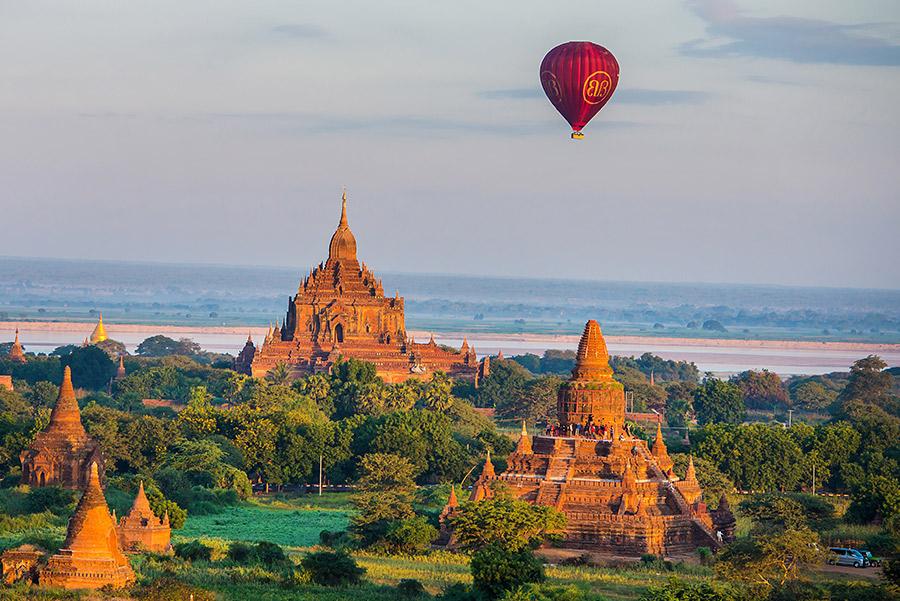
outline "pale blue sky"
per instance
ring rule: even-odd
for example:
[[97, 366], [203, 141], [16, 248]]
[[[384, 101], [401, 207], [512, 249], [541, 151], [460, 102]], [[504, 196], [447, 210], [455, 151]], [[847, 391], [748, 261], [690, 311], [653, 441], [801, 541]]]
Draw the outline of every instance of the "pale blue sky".
[[[893, 0], [841, 1], [416, 2], [44, 1], [0, 1], [0, 201], [4, 233], [0, 254], [285, 265], [303, 272], [323, 258], [338, 215], [341, 185], [349, 189], [350, 217], [362, 256], [375, 270], [620, 279], [900, 287], [900, 3]], [[536, 72], [544, 53], [558, 43], [582, 38], [603, 44], [617, 56], [622, 71], [618, 91], [577, 143], [568, 139], [568, 126], [543, 97]]]

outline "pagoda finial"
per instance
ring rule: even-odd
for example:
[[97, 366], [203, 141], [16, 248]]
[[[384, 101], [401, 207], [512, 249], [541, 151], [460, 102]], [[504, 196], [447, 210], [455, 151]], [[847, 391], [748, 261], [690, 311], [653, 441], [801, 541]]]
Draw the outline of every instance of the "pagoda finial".
[[696, 482], [696, 473], [693, 460], [693, 456], [691, 454], [689, 457], [689, 462], [686, 473], [685, 480], [687, 482]]
[[356, 240], [348, 225], [347, 212], [347, 206], [346, 189], [342, 194], [342, 202], [341, 215], [338, 227], [333, 235], [329, 245], [329, 261], [334, 260], [356, 260], [357, 256], [357, 247]]
[[89, 344], [95, 344], [106, 341], [108, 337], [104, 326], [102, 313], [100, 311], [98, 321], [89, 339]]
[[142, 516], [148, 516], [153, 514], [147, 497], [145, 492], [143, 480], [141, 480], [139, 486], [131, 511], [132, 514], [136, 513]]
[[458, 506], [458, 502], [457, 497], [455, 491], [455, 486], [451, 483], [451, 490], [446, 507], [450, 508], [454, 508]]
[[485, 464], [481, 474], [481, 478], [491, 478], [495, 477], [495, 470], [491, 460], [490, 451], [488, 447], [486, 457]]
[[532, 454], [533, 452], [531, 441], [527, 431], [525, 419], [524, 421], [523, 419], [520, 438], [517, 445], [516, 452], [521, 455], [525, 455]]
[[81, 420], [80, 412], [72, 383], [71, 370], [70, 366], [65, 366], [57, 402], [51, 413], [50, 422], [47, 430], [58, 430], [67, 436], [82, 437], [86, 436]]

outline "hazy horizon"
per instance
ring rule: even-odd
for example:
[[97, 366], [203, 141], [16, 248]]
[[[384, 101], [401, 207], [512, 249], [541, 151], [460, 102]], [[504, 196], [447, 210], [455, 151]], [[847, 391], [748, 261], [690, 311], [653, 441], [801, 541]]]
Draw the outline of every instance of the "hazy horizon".
[[[695, 286], [719, 286], [800, 289], [822, 289], [895, 292], [900, 291], [900, 287], [870, 287], [814, 285], [782, 284], [770, 282], [757, 282], [715, 281], [607, 279], [526, 275], [521, 276], [492, 273], [474, 273], [397, 270], [388, 268], [382, 269], [366, 261], [367, 265], [378, 275], [442, 276], [446, 277], [548, 281], [565, 281], [595, 283], [657, 284]], [[313, 260], [307, 267], [288, 265], [248, 263], [162, 261], [158, 260], [92, 258], [31, 255], [0, 255], [0, 260], [60, 261], [78, 263], [99, 263], [167, 266], [171, 267], [222, 268], [233, 267], [243, 269], [265, 269], [295, 271], [298, 278], [303, 278], [310, 268], [325, 260], [325, 256], [318, 260]]]
[[[682, 0], [604, 5], [588, 2], [424, 5], [407, 1], [310, 3], [154, 0], [119, 5], [97, 0], [62, 5], [39, 0], [26, 3], [0, 2], [0, 50], [14, 59], [0, 63], [0, 136], [0, 207], [5, 221], [2, 255], [117, 259], [178, 264], [285, 266], [302, 272], [323, 258], [338, 217], [341, 187], [348, 187], [350, 224], [358, 239], [360, 257], [378, 271], [640, 282], [718, 283], [895, 290], [900, 288], [900, 169], [900, 5], [868, 0], [858, 2]], [[577, 143], [541, 91], [537, 66], [550, 47], [574, 39], [590, 39], [611, 49], [622, 68], [618, 90]]]

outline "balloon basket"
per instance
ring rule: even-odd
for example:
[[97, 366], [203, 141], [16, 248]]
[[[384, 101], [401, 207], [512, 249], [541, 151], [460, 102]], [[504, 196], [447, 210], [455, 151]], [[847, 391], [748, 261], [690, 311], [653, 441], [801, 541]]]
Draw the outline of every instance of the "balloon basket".
[[578, 131], [573, 131], [571, 134], [571, 139], [575, 140], [579, 140], [584, 138], [584, 134], [582, 132]]

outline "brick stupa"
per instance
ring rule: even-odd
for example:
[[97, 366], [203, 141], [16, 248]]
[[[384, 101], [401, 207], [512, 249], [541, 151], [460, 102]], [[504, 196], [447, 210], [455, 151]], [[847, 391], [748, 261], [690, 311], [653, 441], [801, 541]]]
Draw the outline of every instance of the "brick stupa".
[[398, 295], [385, 297], [381, 280], [363, 263], [358, 260], [356, 239], [348, 224], [345, 193], [339, 223], [331, 239], [327, 261], [312, 269], [299, 285], [296, 295], [289, 298], [287, 314], [281, 325], [270, 330], [260, 347], [256, 348], [249, 339], [235, 362], [235, 370], [261, 378], [279, 364], [286, 364], [293, 378], [329, 371], [339, 358], [353, 358], [373, 363], [379, 376], [390, 384], [411, 379], [430, 379], [434, 372], [441, 371], [456, 378], [472, 381], [484, 376], [474, 350], [466, 343], [456, 353], [439, 347], [433, 339], [426, 343], [417, 343], [407, 337], [405, 326], [404, 299]]
[[39, 583], [43, 586], [71, 589], [96, 589], [107, 586], [118, 588], [125, 586], [134, 580], [135, 575], [120, 547], [115, 524], [108, 508], [100, 482], [97, 463], [92, 463], [88, 483], [72, 517], [69, 521], [65, 542], [59, 552], [51, 556], [46, 566], [40, 570]]
[[87, 434], [82, 424], [80, 412], [73, 388], [70, 368], [66, 365], [57, 402], [51, 414], [50, 422], [46, 429], [37, 434], [33, 442], [20, 455], [22, 466], [22, 483], [36, 487], [54, 485], [81, 490], [88, 482], [91, 464], [96, 463], [103, 469], [103, 462], [98, 443]]
[[118, 526], [119, 539], [122, 549], [128, 552], [134, 552], [149, 551], [157, 553], [168, 553], [171, 549], [171, 531], [168, 512], [160, 519], [152, 510], [144, 489], [143, 482], [141, 482], [134, 502], [130, 511], [120, 519]]
[[637, 556], [647, 553], [670, 555], [690, 552], [700, 546], [717, 547], [733, 535], [733, 518], [726, 502], [720, 511], [710, 512], [704, 503], [692, 459], [684, 481], [675, 476], [659, 425], [652, 451], [644, 441], [630, 435], [625, 426], [625, 400], [623, 386], [614, 380], [605, 343], [598, 322], [591, 320], [587, 324], [580, 342], [572, 377], [560, 390], [557, 406], [561, 432], [572, 431], [569, 425], [594, 426], [603, 434], [529, 437], [524, 429], [516, 450], [508, 458], [506, 471], [496, 475], [489, 457], [472, 493], [471, 502], [493, 495], [492, 481], [501, 481], [514, 497], [534, 503], [554, 507], [565, 514], [568, 523], [560, 546], [626, 556]]
[[9, 360], [18, 363], [25, 363], [27, 360], [22, 346], [19, 340], [19, 331], [17, 327], [15, 334], [14, 341], [8, 353], [7, 358]]

